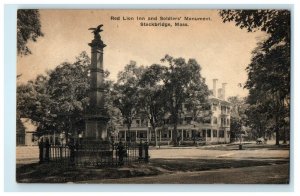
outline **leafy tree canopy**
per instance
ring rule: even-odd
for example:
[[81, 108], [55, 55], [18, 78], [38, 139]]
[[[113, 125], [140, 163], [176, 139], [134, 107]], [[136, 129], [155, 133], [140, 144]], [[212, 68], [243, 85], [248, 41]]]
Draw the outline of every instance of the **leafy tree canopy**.
[[229, 22], [233, 21], [239, 27], [243, 29], [245, 28], [249, 32], [260, 30], [265, 32], [269, 34], [269, 38], [265, 41], [263, 45], [265, 49], [269, 49], [273, 46], [282, 42], [289, 44], [290, 42], [290, 10], [221, 10], [219, 13], [223, 20], [223, 22]]
[[39, 10], [29, 9], [19, 9], [17, 13], [17, 49], [18, 55], [27, 55], [32, 53], [27, 44], [30, 41], [36, 42], [38, 37], [40, 37], [44, 35], [41, 29], [40, 15]]
[[[249, 89], [249, 96], [247, 101], [251, 104], [250, 109], [247, 113], [250, 117], [253, 126], [260, 127], [259, 130], [264, 129], [266, 126], [262, 126], [262, 122], [266, 125], [271, 123], [275, 127], [276, 135], [276, 144], [279, 145], [279, 129], [282, 123], [281, 122], [289, 115], [290, 91], [290, 34], [291, 30], [290, 23], [290, 10], [222, 10], [219, 12], [224, 22], [234, 21], [236, 25], [242, 29], [245, 28], [250, 32], [258, 30], [265, 31], [268, 35], [268, 37], [260, 43], [258, 43], [258, 47], [252, 52], [253, 56], [250, 63], [247, 68], [248, 78], [245, 87]], [[254, 119], [261, 115], [261, 122], [259, 122]]]

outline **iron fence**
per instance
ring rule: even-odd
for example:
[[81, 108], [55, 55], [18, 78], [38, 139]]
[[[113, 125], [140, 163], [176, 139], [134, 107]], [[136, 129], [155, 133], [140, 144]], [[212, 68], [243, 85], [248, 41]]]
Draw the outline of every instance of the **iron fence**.
[[66, 145], [50, 145], [48, 141], [44, 142], [39, 142], [39, 155], [40, 163], [54, 162], [65, 165], [70, 165], [86, 167], [116, 166], [120, 166], [125, 165], [132, 163], [142, 163], [149, 162], [149, 146], [147, 142], [133, 143], [124, 143], [126, 142], [112, 143], [107, 145], [92, 143], [70, 143]]

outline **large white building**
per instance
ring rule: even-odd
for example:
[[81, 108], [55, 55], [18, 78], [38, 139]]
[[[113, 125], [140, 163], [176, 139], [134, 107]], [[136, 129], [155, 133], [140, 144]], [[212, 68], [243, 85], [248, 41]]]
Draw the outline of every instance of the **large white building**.
[[[206, 144], [211, 143], [230, 143], [230, 119], [231, 103], [225, 100], [225, 83], [222, 84], [222, 88], [217, 89], [217, 80], [214, 78], [213, 95], [209, 97], [209, 106], [204, 110], [199, 112], [198, 117], [193, 120], [192, 116], [185, 106], [185, 104], [182, 105], [182, 110], [178, 125], [177, 126], [177, 136], [181, 144], [196, 143], [202, 143]], [[157, 128], [156, 133], [154, 132], [146, 119], [138, 118], [134, 119], [129, 132], [128, 131], [126, 125], [119, 125], [118, 130], [119, 134], [117, 140], [130, 141], [135, 141], [139, 142], [140, 140], [147, 141], [151, 143], [155, 143], [155, 135], [158, 135], [156, 140], [159, 145], [168, 144], [172, 141], [172, 136], [173, 126], [169, 122], [168, 114], [164, 120], [165, 122], [163, 126]]]

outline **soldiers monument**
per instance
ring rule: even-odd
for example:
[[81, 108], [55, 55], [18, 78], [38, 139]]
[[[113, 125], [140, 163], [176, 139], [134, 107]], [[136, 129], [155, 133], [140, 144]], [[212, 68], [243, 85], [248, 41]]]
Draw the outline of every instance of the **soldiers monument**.
[[107, 123], [109, 119], [107, 112], [104, 106], [104, 81], [103, 58], [103, 48], [106, 46], [101, 39], [100, 32], [104, 31], [101, 29], [103, 25], [102, 24], [95, 28], [89, 28], [92, 32], [94, 34], [94, 38], [89, 45], [91, 48], [91, 54], [90, 77], [90, 89], [89, 96], [90, 100], [86, 115], [86, 122], [85, 129], [84, 140], [91, 142], [92, 141], [101, 143], [108, 140], [107, 129]]

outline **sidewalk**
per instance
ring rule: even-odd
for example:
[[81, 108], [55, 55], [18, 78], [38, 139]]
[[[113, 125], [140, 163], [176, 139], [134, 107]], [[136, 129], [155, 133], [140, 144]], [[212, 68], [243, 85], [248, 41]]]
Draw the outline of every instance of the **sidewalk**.
[[[183, 147], [161, 146], [161, 148], [150, 147], [149, 151], [150, 159], [157, 158], [168, 158], [166, 159], [175, 158], [173, 159], [179, 158], [202, 159], [204, 158], [209, 159], [221, 158], [250, 159], [258, 158], [259, 159], [285, 159], [289, 158], [289, 148], [287, 145], [277, 146], [270, 144], [261, 144], [257, 145], [252, 143], [243, 145], [243, 150], [239, 150], [238, 144], [228, 144], [210, 145], [195, 147], [191, 146], [189, 147]], [[38, 146], [21, 146], [16, 148], [16, 160], [17, 164], [23, 164], [34, 163], [39, 161], [39, 151]]]
[[37, 146], [17, 146], [16, 149], [16, 163], [19, 164], [25, 164], [34, 163], [39, 161], [39, 147]]

